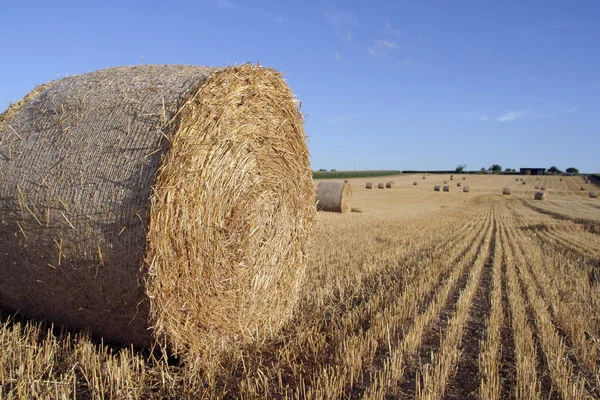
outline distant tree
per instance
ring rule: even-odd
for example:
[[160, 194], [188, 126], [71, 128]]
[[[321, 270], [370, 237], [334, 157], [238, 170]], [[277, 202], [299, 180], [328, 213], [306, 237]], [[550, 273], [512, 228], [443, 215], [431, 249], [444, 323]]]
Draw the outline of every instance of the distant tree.
[[457, 166], [455, 170], [458, 173], [462, 173], [464, 169], [465, 169], [467, 165], [465, 164], [461, 164]]
[[327, 170], [322, 168], [318, 170], [320, 171], [318, 172], [326, 172]]
[[566, 169], [567, 174], [568, 173], [575, 174], [575, 175], [579, 174], [579, 170], [576, 168], [574, 167], [570, 167]]
[[516, 172], [516, 169], [513, 168], [511, 171], [514, 172]]
[[502, 167], [501, 166], [497, 164], [493, 164], [489, 169], [495, 172], [500, 172], [502, 171]]
[[548, 169], [548, 173], [553, 174], [559, 174], [563, 172], [555, 166], [552, 166]]
[[481, 167], [480, 172], [485, 172], [486, 170], [486, 168], [485, 167]]
[[332, 172], [336, 172], [338, 170], [334, 169], [329, 170]]
[[506, 168], [505, 171], [506, 172], [510, 172], [513, 171], [509, 168]]

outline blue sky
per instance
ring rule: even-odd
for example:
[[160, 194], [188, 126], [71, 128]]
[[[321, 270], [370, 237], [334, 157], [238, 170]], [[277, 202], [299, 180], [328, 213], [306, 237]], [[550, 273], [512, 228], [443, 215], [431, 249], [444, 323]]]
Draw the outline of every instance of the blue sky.
[[471, 170], [497, 163], [505, 167], [533, 166], [566, 168], [572, 166], [586, 172], [600, 172], [600, 1], [512, 1], [496, 2], [468, 1], [345, 1], [341, 2], [297, 1], [181, 0], [177, 1], [57, 1], [8, 2], [2, 6], [0, 37], [3, 51], [0, 66], [0, 110], [25, 95], [33, 86], [62, 76], [87, 72], [111, 66], [150, 63], [175, 63], [219, 66], [254, 61], [283, 71], [289, 84], [302, 103], [313, 169], [353, 169], [356, 157], [360, 169], [452, 169], [461, 163]]

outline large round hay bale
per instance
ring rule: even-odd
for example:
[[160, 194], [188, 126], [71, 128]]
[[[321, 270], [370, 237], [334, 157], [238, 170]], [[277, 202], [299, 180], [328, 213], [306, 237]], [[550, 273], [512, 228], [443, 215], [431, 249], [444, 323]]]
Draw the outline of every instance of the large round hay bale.
[[317, 210], [322, 211], [345, 213], [351, 211], [351, 197], [352, 193], [350, 184], [339, 182], [320, 182], [317, 187], [316, 195], [317, 201]]
[[464, 186], [463, 188], [463, 192], [468, 193], [470, 190], [469, 186]]
[[511, 193], [511, 192], [510, 188], [506, 187], [504, 187], [503, 190], [503, 195], [510, 195]]
[[547, 195], [546, 192], [536, 192], [534, 196], [534, 199], [537, 200], [545, 200], [547, 199]]
[[366, 189], [372, 189], [373, 187], [373, 183], [371, 182], [367, 182], [365, 186]]
[[386, 188], [392, 188], [393, 186], [393, 182], [389, 181], [391, 182], [387, 182], [386, 184]]
[[439, 192], [440, 190], [440, 185], [434, 185], [434, 191], [435, 191]]
[[378, 189], [384, 189], [386, 185], [383, 183], [378, 183]]
[[593, 191], [590, 191], [589, 195], [591, 199], [592, 198], [596, 198], [598, 197], [597, 192]]
[[276, 331], [290, 317], [303, 273], [308, 238], [315, 214], [315, 194], [302, 118], [293, 94], [277, 70], [248, 65], [225, 68], [167, 65], [112, 68], [58, 80], [38, 89], [0, 115], [0, 136], [5, 139], [0, 160], [0, 241], [3, 255], [0, 267], [0, 308], [30, 317], [41, 318], [77, 329], [86, 328], [110, 341], [145, 346], [158, 342], [176, 354], [249, 341]]
[[443, 187], [443, 191], [445, 192], [449, 192], [449, 187], [450, 186], [446, 185], [444, 186]]

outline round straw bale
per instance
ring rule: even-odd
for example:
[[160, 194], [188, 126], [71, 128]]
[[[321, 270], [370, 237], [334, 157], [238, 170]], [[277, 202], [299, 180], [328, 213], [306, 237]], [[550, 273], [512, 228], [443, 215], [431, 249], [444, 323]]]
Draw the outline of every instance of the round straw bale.
[[560, 181], [563, 181], [563, 178], [560, 178]]
[[525, 185], [526, 185], [526, 181], [523, 181], [522, 184]]
[[466, 180], [466, 177], [462, 177], [462, 180]]
[[449, 182], [445, 181], [444, 180], [444, 184], [447, 184]]
[[538, 190], [540, 189], [539, 185], [535, 185], [535, 189]]
[[515, 178], [515, 181], [519, 181], [519, 178]]
[[470, 190], [469, 186], [464, 186], [463, 188], [463, 192], [468, 193]]
[[444, 186], [443, 187], [443, 191], [445, 192], [449, 192], [449, 187], [450, 186], [446, 185]]
[[537, 200], [545, 200], [547, 199], [547, 195], [546, 192], [536, 192], [534, 196], [534, 199]]
[[367, 182], [365, 186], [367, 190], [368, 189], [372, 189], [373, 187], [373, 183], [371, 182]]
[[451, 175], [450, 178], [450, 180], [453, 180], [453, 175]]
[[393, 184], [393, 182], [387, 182], [386, 184], [386, 188], [392, 188]]
[[541, 190], [545, 190], [545, 186], [541, 186], [540, 189]]
[[584, 186], [580, 186], [580, 190], [583, 191], [585, 191], [586, 190]]
[[351, 197], [352, 193], [350, 184], [339, 182], [320, 182], [317, 187], [316, 198], [317, 196], [317, 210], [322, 211], [326, 211], [344, 213], [351, 211]]
[[435, 191], [439, 192], [440, 190], [440, 185], [434, 185], [434, 191]]
[[349, 180], [347, 179], [343, 182], [348, 183], [349, 183]]
[[591, 199], [592, 198], [596, 198], [598, 197], [597, 192], [593, 191], [590, 191], [589, 195]]
[[425, 175], [424, 177], [423, 175], [422, 179], [426, 179]]
[[461, 183], [459, 182], [458, 181], [456, 186], [458, 187], [461, 187]]
[[278, 71], [250, 65], [221, 68], [172, 65], [146, 65], [114, 68], [64, 78], [38, 89], [0, 116], [0, 137], [17, 139], [5, 141], [2, 152], [13, 157], [0, 157], [0, 241], [3, 250], [0, 271], [0, 308], [30, 317], [45, 319], [77, 329], [88, 329], [109, 341], [147, 347], [157, 343], [177, 355], [249, 341], [277, 331], [291, 315], [303, 274], [308, 238], [315, 214], [314, 187], [302, 119], [295, 97]]
[[417, 181], [413, 181], [413, 185], [417, 185]]
[[506, 187], [504, 187], [503, 190], [503, 195], [510, 195], [511, 193], [511, 192], [510, 188]]
[[383, 183], [378, 183], [378, 189], [384, 189], [386, 185]]

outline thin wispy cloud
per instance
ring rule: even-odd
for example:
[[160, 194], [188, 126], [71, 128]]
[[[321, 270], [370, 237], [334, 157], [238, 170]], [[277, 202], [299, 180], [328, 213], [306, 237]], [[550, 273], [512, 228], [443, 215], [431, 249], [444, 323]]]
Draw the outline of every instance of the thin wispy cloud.
[[402, 31], [393, 27], [390, 20], [386, 17], [383, 32], [388, 35], [399, 37], [404, 33]]
[[367, 48], [368, 53], [374, 57], [381, 57], [386, 54], [387, 50], [396, 49], [399, 47], [397, 43], [393, 41], [389, 40], [377, 40], [373, 45]]
[[337, 36], [343, 40], [350, 42], [353, 40], [353, 31], [358, 25], [358, 18], [354, 15], [344, 11], [335, 9], [330, 9], [322, 11], [322, 12], [326, 20], [330, 25], [334, 27], [336, 36]]
[[513, 121], [520, 118], [524, 117], [528, 112], [529, 111], [522, 110], [520, 111], [509, 111], [497, 117], [496, 120], [499, 122], [506, 122]]
[[199, 0], [203, 3], [211, 4], [220, 8], [238, 8], [238, 6], [232, 2], [228, 0]]
[[341, 55], [337, 52], [334, 53], [335, 60], [339, 62], [340, 61], [342, 61], [342, 59]]

